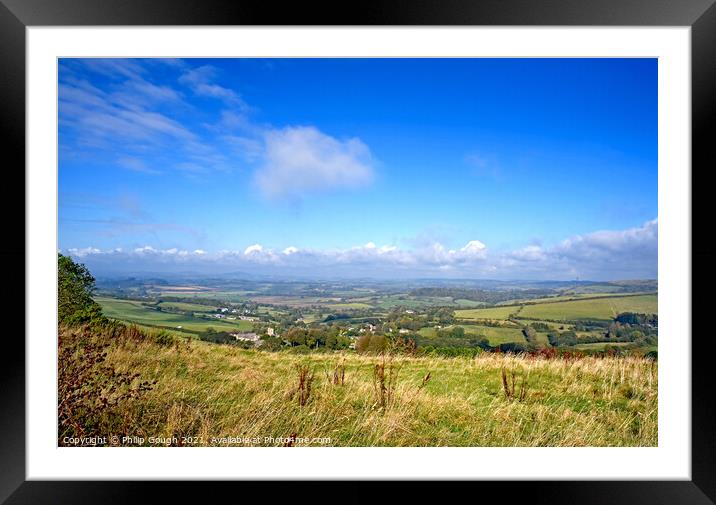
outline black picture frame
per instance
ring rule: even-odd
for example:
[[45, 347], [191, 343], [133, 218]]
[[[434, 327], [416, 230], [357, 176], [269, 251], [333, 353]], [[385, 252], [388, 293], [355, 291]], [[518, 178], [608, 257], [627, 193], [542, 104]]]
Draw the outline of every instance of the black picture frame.
[[[715, 282], [716, 247], [708, 241], [710, 206], [698, 194], [711, 190], [706, 178], [716, 159], [710, 132], [716, 113], [716, 11], [713, 0], [610, 0], [598, 2], [586, 0], [470, 0], [363, 2], [352, 4], [288, 3], [280, 5], [265, 1], [165, 0], [0, 0], [0, 109], [6, 185], [19, 201], [3, 197], [6, 236], [13, 237], [2, 251], [5, 279], [12, 286], [24, 286], [23, 270], [10, 265], [25, 265], [25, 224], [18, 219], [18, 208], [24, 208], [25, 124], [25, 29], [30, 26], [135, 25], [518, 25], [691, 26], [692, 58], [692, 319], [691, 323], [692, 351], [692, 479], [688, 481], [563, 481], [475, 482], [449, 483], [451, 490], [487, 497], [486, 491], [498, 491], [501, 501], [527, 501], [539, 503], [707, 504], [716, 502], [716, 396], [711, 388], [715, 340], [708, 332], [703, 315], [708, 313], [707, 287]], [[338, 483], [298, 482], [271, 483], [249, 482], [99, 482], [25, 481], [25, 353], [20, 324], [6, 323], [0, 370], [0, 501], [10, 504], [79, 503], [124, 503], [153, 499], [156, 492], [163, 502], [186, 502], [239, 490], [242, 496], [271, 493], [272, 501], [280, 491], [297, 498], [303, 496], [334, 501], [336, 496], [347, 497], [336, 501], [360, 501], [376, 496], [375, 484], [344, 482], [341, 490], [333, 489]], [[414, 482], [401, 485], [402, 502], [426, 495], [428, 482]], [[17, 310], [20, 288], [8, 294], [8, 305]], [[688, 324], [682, 338], [690, 338]]]

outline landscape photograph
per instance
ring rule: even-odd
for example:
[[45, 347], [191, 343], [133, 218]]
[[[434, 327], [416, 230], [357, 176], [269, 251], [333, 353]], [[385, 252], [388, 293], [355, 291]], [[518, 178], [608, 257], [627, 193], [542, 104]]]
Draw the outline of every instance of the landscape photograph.
[[142, 59], [62, 58], [58, 60], [57, 445], [64, 447], [658, 447], [658, 59], [630, 58], [164, 58]]

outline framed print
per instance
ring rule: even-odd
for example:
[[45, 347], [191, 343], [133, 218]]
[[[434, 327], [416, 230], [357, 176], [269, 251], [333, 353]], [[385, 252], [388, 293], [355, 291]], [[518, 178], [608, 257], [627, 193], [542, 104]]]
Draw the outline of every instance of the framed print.
[[[253, 3], [197, 6], [190, 2], [66, 4], [3, 1], [3, 105], [8, 152], [25, 168], [16, 185], [26, 187], [24, 246], [8, 246], [8, 280], [13, 284], [25, 264], [25, 340], [7, 338], [3, 379], [4, 432], [0, 495], [8, 503], [123, 502], [151, 488], [186, 499], [214, 487], [282, 485], [288, 491], [343, 480], [358, 496], [373, 493], [367, 481], [462, 481], [461, 486], [509, 486], [515, 498], [562, 503], [714, 503], [714, 397], [707, 386], [713, 345], [699, 324], [707, 297], [693, 289], [712, 280], [711, 251], [700, 239], [709, 213], [696, 197], [709, 155], [708, 125], [712, 122], [716, 9], [707, 2], [590, 4], [509, 2], [489, 7], [469, 2], [362, 10], [350, 18], [305, 10], [275, 12]], [[17, 307], [17, 289], [8, 289], [8, 307]], [[7, 199], [8, 217], [22, 204]]]

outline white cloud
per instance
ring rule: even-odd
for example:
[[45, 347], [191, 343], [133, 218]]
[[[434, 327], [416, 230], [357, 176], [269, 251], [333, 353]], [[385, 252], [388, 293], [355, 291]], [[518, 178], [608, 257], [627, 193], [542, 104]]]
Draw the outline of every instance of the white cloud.
[[384, 254], [391, 253], [397, 251], [397, 246], [393, 246], [385, 245], [378, 249], [379, 254]]
[[255, 173], [254, 180], [263, 195], [269, 198], [299, 198], [315, 193], [334, 189], [355, 188], [368, 185], [374, 177], [370, 151], [364, 143], [356, 138], [341, 141], [309, 126], [300, 126], [268, 130], [264, 136], [265, 147], [264, 162]]
[[154, 253], [158, 251], [157, 250], [150, 246], [142, 246], [144, 247], [139, 247], [134, 249], [134, 252], [138, 254], [150, 253]]
[[482, 254], [486, 247], [483, 243], [477, 240], [473, 240], [468, 242], [465, 246], [460, 249], [460, 252], [470, 255], [478, 255]]
[[79, 257], [84, 257], [89, 255], [100, 254], [103, 252], [100, 249], [92, 247], [87, 247], [85, 248], [72, 248], [67, 251], [72, 255]]
[[517, 260], [526, 261], [536, 261], [545, 260], [547, 256], [544, 250], [540, 246], [534, 245], [530, 245], [523, 248], [511, 252], [509, 256]]
[[249, 255], [253, 253], [260, 253], [263, 251], [263, 247], [259, 244], [255, 244], [248, 247], [244, 250], [244, 255]]
[[570, 278], [595, 279], [656, 278], [658, 263], [658, 218], [645, 223], [641, 226], [624, 230], [605, 230], [571, 237], [550, 248], [531, 245], [502, 255], [496, 263], [499, 270], [520, 273], [524, 276], [558, 279]]

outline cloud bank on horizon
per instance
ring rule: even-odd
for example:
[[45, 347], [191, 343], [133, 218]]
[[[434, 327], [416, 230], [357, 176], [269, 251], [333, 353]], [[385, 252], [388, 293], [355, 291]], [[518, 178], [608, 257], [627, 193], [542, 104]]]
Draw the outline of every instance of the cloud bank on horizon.
[[[640, 227], [619, 231], [599, 231], [569, 238], [550, 248], [533, 245], [506, 252], [492, 251], [480, 241], [474, 239], [460, 249], [448, 249], [438, 242], [419, 249], [405, 250], [393, 245], [379, 246], [371, 242], [346, 249], [301, 249], [291, 246], [276, 251], [255, 243], [242, 250], [223, 250], [212, 253], [202, 250], [159, 249], [149, 246], [126, 250], [119, 248], [107, 250], [91, 247], [63, 251], [103, 273], [140, 272], [172, 272], [227, 273], [244, 270], [251, 273], [325, 277], [352, 277], [401, 278], [418, 277], [570, 280], [574, 278], [608, 280], [657, 277], [658, 219], [653, 219]], [[605, 271], [611, 272], [612, 276], [602, 277]]]
[[598, 280], [657, 277], [656, 61], [648, 59], [463, 60], [179, 59], [61, 59], [58, 73], [59, 165], [59, 250], [87, 264], [97, 274], [197, 272], [210, 274], [243, 271], [259, 274], [311, 277], [417, 278], [421, 277], [566, 280], [576, 278]]

